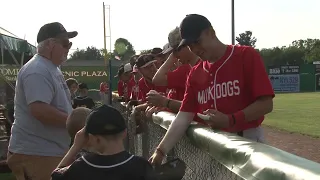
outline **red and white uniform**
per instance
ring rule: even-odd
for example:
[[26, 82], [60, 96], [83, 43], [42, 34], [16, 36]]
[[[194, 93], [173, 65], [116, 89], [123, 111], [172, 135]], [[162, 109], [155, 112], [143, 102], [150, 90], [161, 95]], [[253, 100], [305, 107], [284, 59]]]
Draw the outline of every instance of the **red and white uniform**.
[[139, 81], [135, 81], [133, 77], [133, 80], [134, 82], [132, 87], [130, 99], [133, 100], [139, 100], [140, 91], [139, 86]]
[[[189, 74], [192, 68], [193, 67], [189, 64], [185, 64], [180, 66], [176, 69], [174, 71], [168, 72], [167, 77], [167, 88], [171, 89], [170, 90], [167, 97], [171, 99], [173, 99], [181, 101], [183, 100], [186, 87], [186, 82]], [[200, 60], [196, 63], [198, 64], [200, 61]]]
[[170, 90], [165, 86], [156, 86], [150, 82], [148, 82], [148, 81], [144, 79], [146, 78], [141, 78], [139, 81], [139, 89], [140, 91], [139, 100], [142, 100], [144, 103], [146, 100], [146, 95], [150, 90], [154, 90], [158, 92], [163, 95], [167, 95], [167, 92]]
[[129, 98], [131, 94], [132, 87], [134, 86], [134, 81], [132, 77], [129, 81], [129, 82], [126, 83], [120, 80], [119, 79], [118, 86], [118, 92], [119, 96], [123, 96], [127, 98]]
[[[204, 60], [194, 67], [193, 66], [187, 81], [186, 90], [180, 111], [185, 112], [190, 112], [195, 113], [202, 112], [208, 109], [215, 109], [225, 114], [232, 114], [244, 109], [249, 105], [256, 101], [256, 99], [262, 96], [274, 96], [274, 92], [263, 63], [261, 57], [258, 52], [251, 47], [243, 46], [228, 46], [224, 56], [216, 62], [212, 63]], [[225, 131], [236, 132], [258, 127], [264, 119], [264, 115], [257, 120], [237, 125], [237, 129], [224, 129]], [[197, 121], [204, 123], [204, 121], [196, 118]]]

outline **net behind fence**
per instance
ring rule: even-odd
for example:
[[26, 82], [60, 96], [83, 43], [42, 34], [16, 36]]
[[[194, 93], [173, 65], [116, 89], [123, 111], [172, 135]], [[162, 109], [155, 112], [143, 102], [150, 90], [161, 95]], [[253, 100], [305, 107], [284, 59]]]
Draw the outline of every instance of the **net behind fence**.
[[[183, 160], [187, 164], [187, 169], [184, 178], [186, 180], [225, 180], [242, 179], [212, 157], [207, 153], [201, 150], [194, 146], [185, 135], [168, 155], [167, 160], [172, 159], [178, 157]], [[126, 110], [120, 103], [114, 103], [114, 107], [121, 111], [128, 123], [128, 136], [126, 146], [130, 152], [136, 155], [141, 156], [147, 159], [151, 156], [165, 134], [166, 130], [157, 124], [153, 123], [149, 118], [143, 117], [143, 121], [144, 131], [140, 134], [136, 134], [135, 129], [136, 125], [135, 116], [131, 115], [131, 111]]]

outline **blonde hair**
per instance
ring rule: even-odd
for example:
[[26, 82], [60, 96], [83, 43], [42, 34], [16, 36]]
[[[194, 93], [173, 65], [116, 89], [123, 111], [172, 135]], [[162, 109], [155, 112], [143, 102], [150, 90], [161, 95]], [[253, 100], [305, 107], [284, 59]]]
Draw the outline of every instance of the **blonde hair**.
[[89, 114], [90, 114], [91, 110], [87, 108], [83, 107], [79, 107], [75, 109], [73, 109], [73, 110], [67, 119], [66, 123], [66, 127], [68, 131], [69, 135], [73, 140], [75, 136], [78, 131], [82, 129], [85, 125], [86, 119]]

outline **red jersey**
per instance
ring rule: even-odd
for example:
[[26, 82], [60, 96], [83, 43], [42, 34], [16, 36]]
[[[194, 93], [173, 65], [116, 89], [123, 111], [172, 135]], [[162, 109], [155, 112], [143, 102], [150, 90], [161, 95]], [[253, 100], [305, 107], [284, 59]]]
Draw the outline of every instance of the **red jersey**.
[[134, 78], [131, 79], [133, 80], [131, 94], [130, 99], [135, 100], [139, 100], [139, 96], [140, 92], [139, 87], [139, 80], [137, 81], [134, 80]]
[[[256, 99], [262, 96], [274, 96], [274, 92], [268, 76], [265, 69], [262, 59], [258, 52], [251, 47], [243, 46], [228, 46], [226, 51], [223, 57], [214, 63], [203, 61], [194, 67], [192, 68], [187, 81], [186, 90], [180, 111], [193, 113], [202, 112], [208, 109], [215, 109], [225, 114], [232, 114], [244, 109], [249, 105], [256, 101]], [[238, 126], [237, 132], [252, 128], [258, 127], [264, 119], [264, 115], [258, 119]], [[197, 121], [203, 123], [205, 122], [196, 118]], [[233, 131], [230, 129], [223, 129], [226, 131]]]
[[108, 89], [107, 84], [106, 84], [102, 82], [100, 85], [100, 92], [105, 93], [109, 90]]
[[139, 81], [139, 89], [140, 91], [139, 100], [142, 100], [144, 103], [146, 100], [146, 95], [150, 90], [154, 90], [164, 95], [167, 95], [167, 92], [168, 90], [166, 86], [156, 86], [150, 82], [146, 80], [142, 77]]
[[[167, 86], [170, 90], [168, 94], [168, 98], [177, 100], [181, 101], [183, 100], [186, 86], [186, 82], [191, 69], [192, 69], [192, 66], [189, 64], [185, 64], [180, 66], [176, 69], [174, 71], [168, 72], [167, 77]], [[197, 64], [201, 61], [199, 60], [198, 60]]]
[[124, 81], [119, 80], [118, 85], [118, 92], [119, 96], [123, 96], [128, 98], [130, 97], [132, 88], [134, 84], [134, 81], [132, 77], [127, 83], [123, 82]]

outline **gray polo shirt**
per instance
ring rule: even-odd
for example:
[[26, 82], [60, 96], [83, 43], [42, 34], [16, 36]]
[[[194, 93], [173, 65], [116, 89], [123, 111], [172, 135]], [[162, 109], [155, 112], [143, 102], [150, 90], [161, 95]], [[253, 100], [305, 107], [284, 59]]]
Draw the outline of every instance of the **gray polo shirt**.
[[64, 112], [70, 114], [72, 110], [71, 101], [71, 95], [62, 73], [60, 69], [50, 61], [45, 58], [38, 55], [35, 55], [29, 62], [22, 67], [18, 74], [15, 90], [15, 96], [14, 100], [15, 104], [15, 120], [12, 127], [12, 133], [9, 145], [9, 151], [15, 153], [30, 155], [63, 157], [69, 148], [70, 143], [70, 139], [66, 128], [55, 127], [44, 124], [32, 116], [28, 106], [30, 104], [37, 101], [43, 102], [51, 105]]

